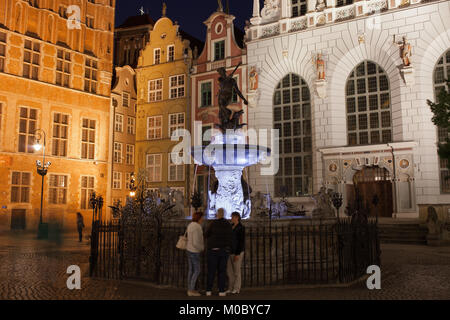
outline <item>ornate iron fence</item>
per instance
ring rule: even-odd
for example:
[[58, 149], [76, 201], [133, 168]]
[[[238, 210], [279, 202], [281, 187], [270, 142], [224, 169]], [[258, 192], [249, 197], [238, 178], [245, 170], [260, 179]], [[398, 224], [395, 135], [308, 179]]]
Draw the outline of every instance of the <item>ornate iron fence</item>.
[[[246, 227], [246, 246], [242, 268], [242, 287], [253, 287], [271, 285], [341, 283], [350, 282], [364, 275], [368, 266], [373, 264], [380, 265], [380, 251], [377, 224], [375, 220], [356, 222], [349, 219], [340, 219], [334, 224], [304, 224], [286, 225], [282, 223], [270, 225], [249, 223]], [[158, 237], [154, 224], [144, 219], [116, 223], [100, 223], [94, 225], [92, 240], [96, 247], [91, 254], [91, 268], [93, 276], [117, 279], [138, 279], [176, 287], [186, 287], [188, 267], [185, 252], [175, 248], [178, 237], [184, 233], [187, 223], [169, 221], [163, 224], [161, 231], [160, 245], [157, 249]], [[206, 251], [201, 258], [202, 271], [199, 280], [200, 290], [206, 286]]]

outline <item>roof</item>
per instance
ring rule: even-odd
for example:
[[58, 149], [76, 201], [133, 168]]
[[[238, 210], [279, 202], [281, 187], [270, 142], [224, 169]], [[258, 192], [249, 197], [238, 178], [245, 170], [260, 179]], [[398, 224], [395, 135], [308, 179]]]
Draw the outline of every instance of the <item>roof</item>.
[[144, 15], [131, 16], [126, 19], [124, 23], [115, 28], [126, 28], [139, 26], [144, 25], [154, 25], [155, 23], [153, 19], [147, 14], [142, 14]]

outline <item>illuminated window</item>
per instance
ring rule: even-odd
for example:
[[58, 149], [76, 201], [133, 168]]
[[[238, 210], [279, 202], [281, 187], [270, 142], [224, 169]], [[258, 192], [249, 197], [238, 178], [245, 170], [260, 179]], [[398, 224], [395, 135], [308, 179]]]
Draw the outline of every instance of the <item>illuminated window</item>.
[[152, 140], [161, 139], [162, 137], [162, 116], [154, 116], [152, 117], [148, 117], [147, 120], [147, 138], [148, 140]]
[[123, 147], [122, 143], [116, 142], [114, 142], [114, 163], [122, 163], [122, 153]]
[[185, 95], [185, 76], [183, 75], [176, 75], [178, 76], [173, 76], [169, 78], [169, 82], [170, 86], [169, 90], [171, 99], [184, 97]]
[[118, 190], [122, 189], [122, 172], [118, 172], [114, 171], [113, 174], [113, 187], [111, 188]]
[[185, 114], [183, 113], [175, 113], [169, 115], [169, 136], [170, 138], [172, 136], [172, 132], [178, 129], [184, 129], [185, 125]]
[[159, 48], [155, 49], [154, 50], [154, 64], [160, 64], [161, 60], [161, 49]]
[[85, 119], [86, 118], [82, 119], [82, 151], [81, 158], [84, 159], [94, 159], [95, 155], [95, 142], [96, 126], [96, 122], [95, 120]]
[[364, 61], [355, 68], [351, 73], [346, 86], [346, 99], [347, 119], [348, 141], [348, 145], [366, 145], [392, 142], [391, 108], [389, 83], [388, 78], [383, 69], [373, 62], [368, 61]]
[[173, 45], [169, 45], [171, 46], [168, 46], [168, 62], [170, 62], [174, 61], [174, 56], [175, 52], [174, 51], [175, 47]]
[[40, 57], [40, 43], [29, 40], [25, 40], [24, 47], [23, 70], [23, 76], [31, 79], [38, 80], [39, 75]]
[[307, 11], [307, 1], [305, 0], [292, 0], [292, 17], [297, 17], [305, 15]]
[[54, 204], [66, 204], [67, 202], [68, 177], [67, 175], [62, 175], [50, 174], [49, 177], [49, 203]]
[[92, 209], [92, 205], [90, 201], [91, 197], [94, 192], [94, 184], [95, 178], [92, 176], [81, 176], [81, 203], [80, 208], [83, 209]]
[[29, 203], [30, 201], [31, 174], [27, 172], [16, 172], [12, 172], [11, 195], [11, 203]]
[[7, 34], [3, 32], [0, 32], [0, 72], [3, 72], [5, 68], [6, 52], [6, 46]]
[[115, 117], [115, 131], [118, 132], [123, 132], [123, 115], [119, 114], [116, 114]]
[[305, 81], [298, 75], [291, 73], [284, 77], [275, 90], [273, 101], [274, 105], [273, 114], [273, 127], [279, 131], [279, 149], [280, 159], [278, 172], [275, 177], [275, 196], [298, 196], [312, 194], [312, 143], [311, 112], [310, 91]]
[[[172, 162], [172, 158], [170, 153], [168, 154], [169, 160], [169, 164], [168, 173], [169, 181], [183, 181], [184, 179], [184, 164], [180, 164], [178, 165]], [[179, 155], [181, 158], [183, 155], [181, 152]]]
[[135, 164], [134, 163], [134, 145], [127, 144], [126, 147], [126, 164], [131, 165]]
[[98, 68], [97, 61], [96, 61], [92, 59], [86, 58], [85, 63], [85, 84], [84, 88], [86, 92], [96, 93], [97, 91], [97, 76]]
[[151, 182], [160, 182], [161, 180], [161, 171], [162, 155], [160, 154], [147, 154], [146, 165], [148, 176], [148, 181]]
[[63, 157], [67, 156], [68, 137], [69, 119], [69, 115], [60, 113], [54, 113], [53, 120], [52, 148], [52, 155], [57, 156], [63, 156]]
[[35, 109], [24, 107], [20, 107], [19, 122], [19, 139], [18, 150], [19, 152], [34, 153], [34, 149], [33, 147], [35, 140], [35, 133], [37, 121], [37, 115], [38, 111]]
[[[446, 90], [446, 79], [450, 79], [450, 48], [445, 54], [440, 57], [434, 71], [434, 87], [435, 101], [437, 101], [437, 96], [441, 90]], [[450, 172], [447, 166], [448, 164], [446, 160], [439, 158], [441, 193], [450, 193]], [[438, 142], [442, 143], [446, 142], [446, 138], [448, 137], [448, 133], [446, 129], [438, 127]], [[450, 90], [448, 87], [447, 90]]]
[[70, 86], [70, 80], [71, 72], [70, 68], [71, 62], [71, 56], [70, 52], [58, 49], [57, 52], [56, 76], [56, 84], [68, 87]]
[[153, 80], [150, 80], [149, 83], [149, 102], [161, 101], [162, 99], [163, 86], [162, 79], [157, 79]]

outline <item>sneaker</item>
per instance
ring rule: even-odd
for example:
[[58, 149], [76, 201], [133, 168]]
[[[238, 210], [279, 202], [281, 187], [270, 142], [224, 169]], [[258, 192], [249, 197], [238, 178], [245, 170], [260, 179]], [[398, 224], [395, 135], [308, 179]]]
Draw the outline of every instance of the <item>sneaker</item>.
[[212, 292], [210, 291], [206, 291], [206, 296], [211, 296], [212, 294]]
[[196, 291], [188, 291], [187, 294], [189, 296], [193, 296], [197, 297], [202, 295]]
[[226, 292], [219, 292], [219, 296], [224, 297], [226, 296]]
[[234, 290], [230, 293], [234, 294], [238, 294], [241, 292], [238, 290]]

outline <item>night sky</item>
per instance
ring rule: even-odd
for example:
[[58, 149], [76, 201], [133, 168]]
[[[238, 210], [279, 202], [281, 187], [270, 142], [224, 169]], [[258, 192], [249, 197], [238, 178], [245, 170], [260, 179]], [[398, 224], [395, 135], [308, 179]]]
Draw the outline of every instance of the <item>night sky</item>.
[[[167, 16], [174, 21], [178, 21], [181, 28], [192, 35], [203, 41], [205, 40], [206, 27], [203, 23], [218, 7], [217, 0], [126, 0], [117, 0], [116, 7], [116, 26], [124, 22], [127, 17], [139, 14], [139, 10], [142, 6], [147, 13], [156, 21], [160, 18], [161, 14], [162, 3], [166, 1], [167, 7]], [[234, 21], [236, 26], [243, 31], [246, 20], [250, 19], [252, 15], [253, 5], [253, 0], [229, 0], [230, 13], [236, 17]], [[227, 0], [222, 0], [225, 11]]]

